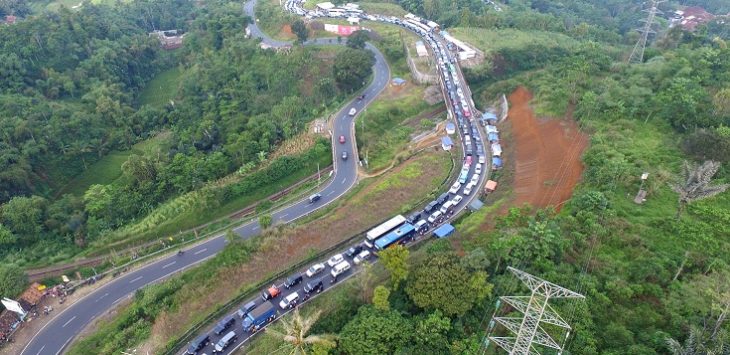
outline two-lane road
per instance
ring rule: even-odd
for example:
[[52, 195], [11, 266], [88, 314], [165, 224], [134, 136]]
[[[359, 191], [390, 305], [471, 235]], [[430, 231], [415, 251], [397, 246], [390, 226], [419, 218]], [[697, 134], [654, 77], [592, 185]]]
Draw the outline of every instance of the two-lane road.
[[[79, 332], [96, 318], [114, 307], [117, 302], [132, 295], [136, 290], [152, 283], [157, 282], [198, 263], [214, 255], [224, 248], [226, 241], [224, 235], [219, 235], [187, 250], [184, 255], [174, 255], [144, 266], [137, 270], [121, 276], [81, 299], [57, 315], [36, 334], [20, 354], [27, 355], [60, 354]], [[355, 147], [353, 124], [355, 117], [348, 115], [349, 110], [354, 107], [358, 114], [385, 88], [390, 79], [390, 71], [382, 54], [375, 47], [367, 46], [375, 55], [376, 60], [373, 70], [373, 79], [367, 88], [362, 92], [366, 96], [362, 101], [354, 100], [346, 105], [337, 113], [332, 125], [333, 133], [334, 176], [326, 186], [320, 190], [321, 200], [312, 204], [306, 199], [287, 206], [272, 213], [274, 224], [288, 223], [327, 205], [347, 192], [357, 181], [358, 156]], [[258, 235], [261, 231], [257, 221], [252, 221], [235, 229], [236, 233], [245, 239]], [[318, 39], [305, 44], [324, 45], [337, 42], [327, 39]], [[276, 41], [262, 37], [267, 44], [282, 46], [289, 43]], [[341, 144], [337, 141], [340, 135], [346, 136], [346, 144]], [[341, 160], [342, 151], [348, 151], [348, 160]], [[261, 33], [256, 25], [250, 26], [252, 33]]]

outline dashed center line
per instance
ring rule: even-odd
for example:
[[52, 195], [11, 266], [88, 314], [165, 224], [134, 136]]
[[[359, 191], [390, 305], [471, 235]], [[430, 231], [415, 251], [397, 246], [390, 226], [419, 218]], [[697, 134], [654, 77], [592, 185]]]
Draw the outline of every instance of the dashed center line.
[[105, 293], [105, 294], [98, 298], [95, 302], [97, 302], [101, 300], [107, 296], [109, 295], [109, 293]]
[[72, 318], [67, 321], [67, 322], [63, 324], [62, 328], [66, 326], [70, 323], [75, 319], [76, 319], [76, 316], [73, 316]]
[[144, 277], [142, 276], [138, 276], [140, 277], [135, 278], [129, 282], [130, 284], [140, 280]]
[[176, 264], [176, 261], [173, 261], [169, 263], [162, 266], [162, 269], [164, 269], [173, 265]]
[[197, 255], [202, 253], [208, 250], [207, 248], [204, 248], [200, 250], [195, 252], [194, 255]]

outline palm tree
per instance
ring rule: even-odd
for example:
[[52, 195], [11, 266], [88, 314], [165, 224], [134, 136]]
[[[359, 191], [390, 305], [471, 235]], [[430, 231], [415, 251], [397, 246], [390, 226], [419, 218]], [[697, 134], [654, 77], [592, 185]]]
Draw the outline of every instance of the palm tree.
[[705, 333], [703, 330], [696, 327], [691, 327], [688, 337], [683, 344], [672, 338], [666, 338], [667, 345], [672, 355], [726, 355], [730, 350], [721, 338], [707, 338]]
[[730, 184], [720, 184], [712, 185], [711, 180], [718, 170], [721, 164], [717, 162], [709, 160], [700, 165], [685, 161], [683, 167], [683, 175], [676, 182], [670, 183], [671, 189], [679, 194], [678, 201], [678, 208], [676, 218], [679, 219], [682, 212], [686, 205], [692, 202], [714, 196], [727, 190], [730, 186]]
[[275, 337], [282, 339], [290, 349], [290, 354], [301, 355], [306, 355], [309, 346], [317, 344], [329, 347], [333, 347], [337, 344], [334, 342], [335, 336], [330, 334], [316, 335], [306, 335], [321, 315], [321, 311], [317, 311], [307, 318], [302, 317], [297, 307], [292, 314], [291, 319], [282, 319], [281, 323], [283, 327], [283, 332], [269, 328], [266, 332]]

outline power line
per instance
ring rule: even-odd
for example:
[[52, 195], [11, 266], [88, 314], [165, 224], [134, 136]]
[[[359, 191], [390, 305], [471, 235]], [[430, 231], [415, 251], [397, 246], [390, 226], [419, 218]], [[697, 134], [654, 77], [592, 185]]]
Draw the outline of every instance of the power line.
[[509, 271], [522, 281], [532, 292], [530, 296], [503, 296], [499, 299], [523, 314], [523, 318], [513, 317], [496, 317], [492, 318], [515, 336], [503, 337], [490, 336], [489, 340], [493, 341], [500, 347], [505, 350], [511, 355], [524, 355], [541, 354], [535, 346], [551, 348], [561, 353], [563, 348], [548, 333], [542, 325], [550, 325], [567, 330], [566, 337], [571, 328], [548, 303], [552, 298], [562, 298], [585, 299], [583, 295], [547, 281], [515, 268], [508, 267]]
[[648, 13], [647, 18], [640, 21], [645, 23], [641, 28], [636, 30], [641, 34], [630, 55], [628, 61], [630, 63], [642, 63], [645, 49], [648, 39], [649, 34], [656, 33], [653, 29], [653, 25], [656, 23], [655, 18], [657, 13], [664, 13], [658, 9], [658, 5], [666, 1], [667, 0], [651, 0], [651, 6], [647, 9], [641, 10]]

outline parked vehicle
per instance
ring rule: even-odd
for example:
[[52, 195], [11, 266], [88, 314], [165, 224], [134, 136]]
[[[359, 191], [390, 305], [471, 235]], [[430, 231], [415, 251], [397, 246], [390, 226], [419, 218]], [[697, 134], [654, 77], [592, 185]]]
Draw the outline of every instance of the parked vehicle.
[[214, 329], [214, 333], [217, 335], [221, 334], [232, 325], [234, 324], [235, 320], [234, 316], [229, 316], [218, 322]]
[[479, 154], [478, 161], [480, 164], [484, 164], [485, 162], [485, 156], [483, 154]]
[[324, 264], [320, 263], [318, 263], [311, 266], [307, 270], [305, 273], [310, 278], [318, 274], [324, 270], [325, 268]]
[[185, 354], [188, 355], [195, 355], [207, 345], [210, 343], [210, 338], [208, 334], [207, 334], [200, 336], [191, 342]]
[[321, 195], [317, 193], [315, 193], [309, 197], [309, 202], [312, 203], [319, 201], [321, 199]]
[[440, 195], [436, 201], [439, 203], [437, 204], [442, 204], [446, 202], [449, 198], [449, 193], [447, 193], [445, 192]]
[[481, 174], [482, 170], [482, 164], [480, 163], [475, 166], [475, 174]]
[[295, 273], [286, 279], [284, 286], [288, 289], [302, 282], [303, 278], [302, 274], [300, 273]]
[[414, 223], [419, 220], [421, 216], [421, 212], [416, 212], [412, 214], [407, 218], [407, 222]]
[[432, 201], [425, 207], [423, 211], [425, 214], [429, 214], [437, 207], [439, 203], [436, 201]]
[[444, 204], [441, 208], [439, 212], [440, 212], [444, 215], [446, 215], [450, 213], [452, 211], [453, 207], [453, 203], [452, 201], [448, 201], [444, 203]]
[[343, 261], [339, 263], [332, 267], [331, 274], [333, 278], [335, 278], [350, 269], [351, 265], [347, 261]]
[[461, 183], [457, 181], [450, 187], [449, 193], [454, 194], [458, 193], [461, 187]]
[[258, 330], [264, 325], [269, 322], [275, 319], [277, 312], [274, 305], [271, 301], [267, 301], [257, 307], [246, 315], [242, 322], [242, 326], [245, 331], [253, 332]]
[[480, 175], [475, 173], [471, 178], [471, 184], [476, 185], [478, 183], [480, 176]]
[[429, 228], [428, 223], [427, 221], [422, 219], [415, 224], [414, 227], [417, 232], [422, 234], [426, 232]]
[[313, 292], [320, 293], [323, 289], [324, 287], [322, 279], [318, 279], [316, 280], [312, 280], [306, 283], [304, 287], [303, 288], [303, 292], [306, 294], [310, 294]]
[[358, 254], [358, 255], [354, 257], [353, 262], [357, 265], [358, 265], [364, 261], [369, 259], [371, 255], [370, 251], [366, 250], [362, 251]]
[[282, 299], [279, 304], [280, 308], [285, 309], [289, 308], [293, 308], [297, 304], [299, 300], [299, 296], [297, 292], [293, 292]]
[[239, 317], [243, 319], [246, 315], [254, 309], [256, 308], [256, 304], [253, 300], [239, 309], [237, 313]]
[[262, 292], [262, 298], [265, 302], [266, 301], [270, 300], [278, 296], [281, 292], [277, 286], [273, 285], [266, 290]]
[[334, 254], [327, 262], [327, 264], [331, 267], [333, 267], [338, 264], [344, 261], [344, 258], [342, 254]]
[[216, 344], [213, 351], [215, 353], [224, 351], [228, 346], [236, 341], [237, 337], [236, 333], [234, 331], [230, 331], [222, 338]]
[[463, 194], [467, 196], [470, 194], [474, 185], [470, 182], [471, 183], [467, 184], [463, 191]]
[[345, 254], [348, 258], [352, 258], [358, 255], [363, 249], [364, 248], [360, 245], [356, 245], [348, 249]]
[[357, 110], [354, 108], [352, 108], [350, 109], [348, 114], [351, 116], [354, 116], [356, 114]]
[[435, 211], [428, 219], [428, 223], [433, 224], [439, 221], [442, 215], [443, 214], [439, 211]]
[[457, 195], [451, 200], [454, 206], [458, 205], [463, 199], [463, 196], [459, 195]]

